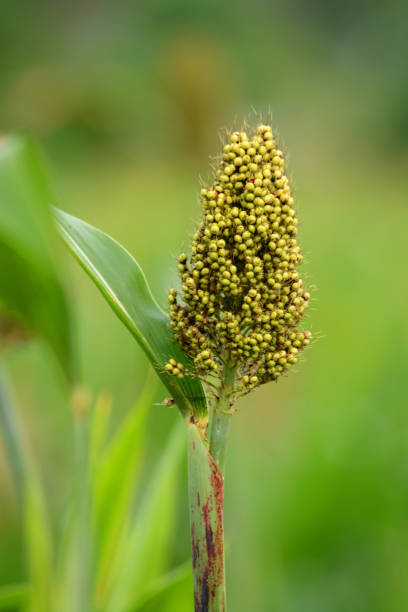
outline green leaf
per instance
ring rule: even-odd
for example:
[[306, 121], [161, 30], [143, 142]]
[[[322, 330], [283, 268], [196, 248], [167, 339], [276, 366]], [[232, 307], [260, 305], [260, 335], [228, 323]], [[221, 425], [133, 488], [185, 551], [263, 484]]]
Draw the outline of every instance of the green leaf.
[[143, 436], [145, 431], [146, 417], [152, 404], [157, 383], [149, 378], [138, 402], [123, 421], [118, 430], [99, 460], [97, 471], [94, 475], [94, 495], [93, 524], [96, 542], [96, 601], [98, 609], [103, 607], [103, 603], [112, 580], [112, 573], [117, 564], [118, 558], [119, 546], [124, 530], [129, 526], [134, 498], [143, 457]]
[[26, 482], [24, 508], [24, 525], [27, 561], [30, 584], [29, 596], [25, 612], [52, 612], [51, 600], [54, 581], [53, 576], [53, 562], [52, 539], [50, 528], [50, 521], [48, 516], [44, 494], [39, 482], [32, 471], [28, 476]]
[[66, 302], [55, 266], [55, 231], [53, 227], [50, 205], [54, 199], [49, 187], [39, 153], [31, 142], [19, 136], [11, 136], [0, 141], [0, 305], [30, 329], [45, 338], [54, 350], [65, 369], [71, 371], [72, 358], [69, 315]]
[[26, 470], [24, 453], [23, 453], [19, 436], [8, 392], [6, 386], [5, 378], [0, 369], [0, 426], [13, 477], [20, 503], [22, 502], [24, 494], [25, 482], [25, 470]]
[[131, 526], [122, 542], [122, 549], [120, 553], [120, 560], [112, 582], [113, 587], [107, 608], [111, 612], [122, 612], [140, 601], [156, 579], [160, 576], [167, 566], [168, 558], [171, 542], [174, 536], [174, 518], [177, 495], [177, 484], [180, 462], [183, 455], [185, 440], [185, 427], [176, 428], [161, 456], [138, 511]]
[[16, 423], [16, 417], [5, 389], [4, 381], [0, 381], [0, 421], [6, 446], [20, 496], [22, 510], [27, 562], [30, 585], [29, 595], [25, 609], [28, 612], [50, 612], [50, 600], [53, 581], [52, 556], [53, 558], [50, 524], [47, 512], [45, 497], [38, 477], [32, 465], [32, 461], [29, 461], [22, 443], [19, 428]]
[[86, 394], [73, 399], [72, 411], [74, 418], [74, 449], [71, 473], [70, 493], [65, 505], [65, 519], [61, 530], [54, 589], [53, 607], [60, 612], [70, 612], [74, 610], [90, 610], [90, 604], [92, 596], [92, 538], [90, 526], [92, 495], [92, 489], [90, 481], [89, 449], [90, 443], [90, 406], [91, 398]]
[[26, 584], [14, 584], [10, 585], [0, 586], [0, 610], [5, 610], [3, 611], [10, 612], [16, 610], [21, 610], [27, 599], [29, 591], [29, 586]]
[[187, 376], [180, 380], [165, 373], [164, 366], [172, 356], [190, 370], [194, 369], [192, 362], [183, 352], [171, 333], [168, 316], [162, 310], [153, 297], [142, 270], [136, 261], [120, 244], [104, 233], [81, 220], [55, 208], [55, 216], [60, 233], [69, 248], [99, 289], [114, 311], [131, 332], [149, 358], [153, 366], [186, 418], [193, 410], [196, 417], [206, 416], [206, 401], [202, 386], [197, 379]]

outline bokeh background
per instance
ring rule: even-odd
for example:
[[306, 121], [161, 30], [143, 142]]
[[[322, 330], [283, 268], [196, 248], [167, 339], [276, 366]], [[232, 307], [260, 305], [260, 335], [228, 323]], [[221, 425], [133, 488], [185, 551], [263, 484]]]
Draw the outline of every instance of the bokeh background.
[[[157, 299], [165, 304], [167, 288], [175, 282], [175, 256], [186, 247], [199, 215], [198, 196], [200, 180], [210, 176], [209, 156], [218, 153], [220, 129], [270, 111], [284, 150], [288, 151], [306, 260], [303, 269], [314, 291], [308, 322], [318, 338], [296, 371], [277, 385], [269, 385], [240, 403], [231, 434], [226, 489], [226, 525], [229, 604], [232, 611], [323, 612], [404, 612], [408, 605], [408, 509], [407, 314], [406, 250], [408, 226], [408, 4], [402, 0], [303, 1], [152, 0], [148, 2], [35, 2], [0, 2], [0, 132], [26, 131], [39, 141], [46, 155], [59, 206], [112, 234], [132, 252], [145, 270]], [[82, 381], [92, 392], [107, 391], [114, 395], [112, 429], [119, 423], [139, 394], [148, 370], [144, 355], [84, 274], [61, 247], [60, 263], [75, 316], [75, 341]], [[72, 442], [67, 393], [56, 360], [41, 342], [7, 351], [6, 365], [28, 442], [42, 474], [55, 521], [63, 509]], [[24, 578], [24, 554], [15, 493], [4, 451], [0, 448], [0, 584]], [[157, 406], [151, 409], [147, 465], [155, 460], [178, 417], [175, 410]], [[189, 557], [185, 481], [181, 480], [178, 525], [173, 554], [174, 564]], [[158, 391], [158, 402], [166, 395], [164, 388]]]

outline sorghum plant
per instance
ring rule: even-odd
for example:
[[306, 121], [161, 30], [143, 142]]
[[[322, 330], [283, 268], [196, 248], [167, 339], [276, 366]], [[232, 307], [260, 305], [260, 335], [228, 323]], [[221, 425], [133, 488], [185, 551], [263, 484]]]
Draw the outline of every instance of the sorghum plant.
[[224, 549], [223, 542], [223, 477], [228, 430], [237, 399], [266, 383], [276, 381], [296, 363], [301, 352], [310, 342], [311, 333], [299, 328], [310, 297], [297, 271], [302, 259], [297, 240], [297, 220], [283, 156], [277, 145], [270, 126], [261, 125], [253, 132], [233, 132], [224, 145], [212, 185], [201, 190], [202, 220], [193, 238], [190, 254], [180, 254], [178, 266], [182, 290], [171, 289], [168, 296], [169, 312], [163, 312], [152, 296], [142, 272], [136, 262], [119, 244], [95, 228], [61, 211], [55, 211], [57, 224], [66, 243], [144, 350], [171, 395], [164, 403], [178, 406], [188, 430], [189, 490], [195, 597], [195, 610], [217, 612], [225, 609]]
[[[298, 361], [299, 354], [310, 341], [311, 333], [298, 328], [310, 299], [297, 270], [303, 259], [297, 241], [297, 220], [283, 155], [277, 146], [269, 125], [260, 125], [255, 133], [233, 132], [224, 146], [213, 184], [201, 190], [202, 218], [191, 245], [191, 256], [183, 252], [179, 258], [178, 270], [181, 281], [181, 295], [173, 288], [169, 293], [170, 326], [182, 349], [194, 362], [193, 374], [204, 380], [210, 405], [212, 423], [202, 434], [209, 444], [210, 453], [223, 473], [229, 423], [237, 399], [268, 382], [275, 381]], [[222, 526], [217, 526], [218, 532], [206, 532], [207, 541], [201, 542], [194, 536], [197, 528], [193, 520], [193, 550], [207, 557], [201, 566], [202, 559], [196, 559], [196, 609], [221, 609], [225, 606], [222, 577], [223, 570], [222, 551]], [[166, 372], [179, 378], [184, 376], [184, 367], [173, 358], [165, 366]], [[204, 509], [199, 518], [206, 525], [208, 521]], [[190, 504], [200, 506], [199, 501], [193, 497]]]

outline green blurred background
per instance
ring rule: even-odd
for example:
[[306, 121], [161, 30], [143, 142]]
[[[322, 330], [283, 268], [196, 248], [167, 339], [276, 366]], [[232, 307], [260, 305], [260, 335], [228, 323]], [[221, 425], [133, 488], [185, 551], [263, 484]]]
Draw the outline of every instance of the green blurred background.
[[[199, 177], [210, 177], [209, 156], [219, 152], [219, 129], [255, 116], [251, 108], [266, 116], [270, 110], [284, 149], [290, 151], [289, 168], [293, 180], [306, 262], [302, 271], [314, 288], [309, 324], [318, 338], [294, 373], [277, 385], [270, 385], [240, 403], [230, 442], [226, 489], [227, 577], [231, 611], [322, 612], [403, 612], [408, 607], [408, 436], [406, 348], [408, 342], [406, 264], [408, 217], [408, 4], [402, 0], [287, 1], [155, 0], [148, 2], [35, 2], [2, 0], [0, 8], [0, 132], [23, 130], [38, 139], [48, 159], [59, 206], [110, 233], [132, 252], [145, 270], [158, 301], [166, 303], [166, 289], [176, 281], [174, 257], [186, 247], [200, 213], [198, 203]], [[41, 469], [55, 521], [63, 509], [72, 443], [70, 414], [62, 375], [50, 351], [41, 342], [8, 351], [5, 361], [30, 447]], [[80, 269], [61, 248], [60, 259], [75, 315], [76, 345], [83, 383], [95, 393], [106, 390], [115, 396], [112, 428], [121, 420], [139, 394], [148, 369], [144, 355]], [[0, 447], [0, 584], [21, 580], [24, 575], [24, 554], [15, 493], [4, 451]], [[156, 406], [151, 410], [147, 466], [155, 460], [178, 416], [175, 410]], [[174, 565], [189, 557], [185, 480], [180, 483], [179, 523], [173, 554]], [[158, 401], [167, 395], [163, 387], [158, 394]]]

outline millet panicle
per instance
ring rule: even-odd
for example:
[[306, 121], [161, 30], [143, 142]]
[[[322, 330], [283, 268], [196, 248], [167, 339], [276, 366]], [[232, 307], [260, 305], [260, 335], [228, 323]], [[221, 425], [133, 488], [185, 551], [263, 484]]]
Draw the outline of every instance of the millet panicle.
[[[310, 297], [299, 276], [298, 269], [302, 256], [296, 238], [298, 225], [282, 152], [278, 149], [270, 125], [260, 125], [251, 136], [244, 131], [232, 133], [224, 147], [213, 185], [201, 190], [202, 220], [193, 238], [190, 258], [184, 253], [179, 256], [178, 270], [182, 285], [181, 300], [175, 288], [169, 291], [170, 326], [183, 351], [193, 359], [196, 374], [203, 378], [220, 378], [226, 362], [233, 365], [236, 373], [233, 393], [239, 396], [269, 381], [275, 381], [296, 362], [302, 349], [310, 343], [311, 332], [298, 330]], [[188, 373], [172, 358], [165, 367], [165, 371], [180, 377]]]

